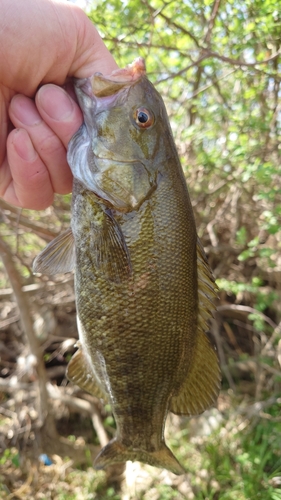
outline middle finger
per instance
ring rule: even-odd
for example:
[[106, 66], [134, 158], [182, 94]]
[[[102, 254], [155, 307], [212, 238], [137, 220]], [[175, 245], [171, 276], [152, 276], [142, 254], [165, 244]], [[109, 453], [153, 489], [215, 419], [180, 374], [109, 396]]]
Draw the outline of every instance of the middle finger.
[[48, 169], [54, 191], [61, 194], [68, 193], [71, 189], [72, 176], [66, 160], [66, 151], [64, 146], [57, 136], [43, 120], [40, 115], [33, 100], [23, 95], [16, 95], [11, 102], [9, 112], [11, 120], [15, 127], [22, 127], [26, 129], [38, 154]]

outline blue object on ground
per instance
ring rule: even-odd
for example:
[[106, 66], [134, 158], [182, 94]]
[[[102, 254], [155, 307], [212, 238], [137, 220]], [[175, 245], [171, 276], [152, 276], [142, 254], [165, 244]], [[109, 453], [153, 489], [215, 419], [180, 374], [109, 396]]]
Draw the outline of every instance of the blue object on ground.
[[53, 462], [46, 454], [41, 454], [39, 457], [39, 459], [44, 465], [49, 466], [54, 463]]

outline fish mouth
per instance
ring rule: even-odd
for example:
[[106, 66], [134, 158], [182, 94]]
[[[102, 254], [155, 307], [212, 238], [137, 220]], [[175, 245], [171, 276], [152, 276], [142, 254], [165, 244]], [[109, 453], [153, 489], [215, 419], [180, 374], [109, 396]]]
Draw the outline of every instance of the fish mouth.
[[95, 73], [91, 78], [74, 79], [74, 86], [79, 100], [79, 95], [83, 94], [95, 101], [103, 100], [103, 104], [108, 105], [106, 106], [113, 104], [117, 95], [120, 95], [120, 91], [129, 87], [139, 81], [142, 77], [146, 75], [146, 70], [144, 58], [139, 57], [133, 61], [133, 63], [128, 65], [126, 68], [114, 70], [110, 75], [106, 76], [100, 73]]
[[110, 96], [114, 94], [124, 87], [129, 86], [136, 82], [143, 76], [145, 76], [146, 72], [145, 62], [143, 58], [139, 57], [140, 58], [135, 59], [132, 64], [128, 65], [126, 68], [114, 70], [109, 76], [104, 76], [100, 73], [96, 73], [91, 80], [92, 92], [96, 97], [105, 97]]

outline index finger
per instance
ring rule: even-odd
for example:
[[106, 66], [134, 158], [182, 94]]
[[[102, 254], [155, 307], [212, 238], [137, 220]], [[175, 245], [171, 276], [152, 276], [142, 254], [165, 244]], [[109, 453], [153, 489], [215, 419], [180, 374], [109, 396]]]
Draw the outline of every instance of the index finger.
[[83, 122], [82, 113], [78, 105], [69, 95], [64, 89], [52, 84], [46, 84], [39, 89], [36, 96], [36, 106], [41, 116], [45, 122], [59, 138], [66, 148], [71, 138], [79, 128]]

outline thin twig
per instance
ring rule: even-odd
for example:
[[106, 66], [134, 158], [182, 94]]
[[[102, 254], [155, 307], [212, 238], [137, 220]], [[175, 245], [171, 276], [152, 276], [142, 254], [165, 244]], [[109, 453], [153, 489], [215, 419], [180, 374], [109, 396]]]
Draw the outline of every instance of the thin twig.
[[98, 410], [95, 404], [80, 398], [74, 397], [65, 393], [66, 392], [54, 386], [48, 382], [47, 387], [49, 396], [53, 399], [57, 399], [66, 405], [74, 408], [80, 412], [84, 412], [88, 413], [91, 417], [93, 425], [99, 440], [102, 447], [106, 446], [109, 441], [107, 434], [105, 430]]
[[189, 31], [185, 28], [179, 24], [175, 22], [170, 18], [161, 12], [158, 12], [158, 16], [162, 17], [168, 24], [168, 25], [172, 26], [178, 30], [179, 30], [184, 34], [191, 38], [197, 47], [200, 48], [200, 45], [196, 37]]
[[35, 222], [24, 216], [23, 217], [20, 210], [20, 213], [18, 208], [12, 207], [7, 203], [4, 200], [0, 199], [0, 208], [10, 212], [9, 214], [5, 214], [10, 221], [15, 222], [16, 226], [22, 226], [30, 229], [41, 237], [45, 240], [49, 241], [56, 237], [59, 233], [59, 231], [54, 231], [50, 230], [47, 226]]
[[195, 61], [181, 70], [175, 73], [171, 73], [169, 76], [159, 80], [155, 83], [158, 84], [180, 76], [186, 72], [193, 67], [197, 66], [204, 60], [212, 57], [223, 61], [233, 65], [241, 67], [245, 66], [250, 67], [254, 67], [260, 65], [266, 64], [271, 61], [275, 59], [279, 56], [281, 52], [279, 51], [272, 56], [262, 61], [255, 61], [251, 63], [248, 63], [242, 60], [238, 59], [234, 59], [224, 56], [212, 51], [208, 50], [202, 49], [202, 55]]
[[207, 53], [208, 53], [208, 57], [213, 57], [229, 63], [233, 65], [240, 66], [254, 67], [260, 65], [266, 64], [274, 60], [280, 55], [281, 51], [276, 52], [275, 54], [268, 58], [261, 61], [257, 61], [257, 60], [251, 63], [249, 61], [248, 63], [242, 60], [238, 59], [233, 59], [226, 56], [221, 55], [216, 52], [215, 52], [208, 50]]
[[277, 327], [277, 326], [269, 317], [265, 315], [261, 312], [256, 309], [249, 306], [240, 305], [232, 304], [222, 306], [218, 306], [217, 310], [219, 313], [223, 313], [229, 311], [236, 311], [244, 313], [255, 314], [257, 314], [274, 329], [278, 328]]

